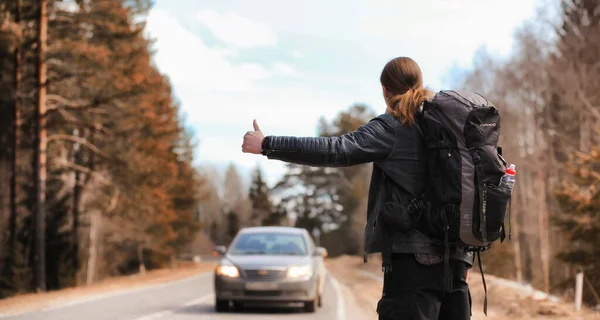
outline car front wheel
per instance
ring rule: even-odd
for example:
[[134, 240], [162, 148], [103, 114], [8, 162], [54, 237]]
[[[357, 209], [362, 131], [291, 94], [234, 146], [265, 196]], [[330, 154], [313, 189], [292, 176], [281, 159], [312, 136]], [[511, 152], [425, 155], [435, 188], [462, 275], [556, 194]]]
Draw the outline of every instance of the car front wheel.
[[304, 309], [306, 312], [313, 313], [316, 311], [316, 305], [317, 305], [316, 301], [311, 301], [309, 302], [305, 302], [304, 307]]
[[319, 295], [317, 290], [317, 292], [314, 299], [312, 301], [306, 302], [305, 301], [304, 308], [304, 309], [306, 312], [313, 313], [316, 311], [317, 305], [319, 305], [320, 298], [319, 300], [320, 295]]
[[216, 312], [223, 312], [228, 310], [229, 306], [229, 301], [227, 300], [216, 299], [215, 304], [215, 308]]

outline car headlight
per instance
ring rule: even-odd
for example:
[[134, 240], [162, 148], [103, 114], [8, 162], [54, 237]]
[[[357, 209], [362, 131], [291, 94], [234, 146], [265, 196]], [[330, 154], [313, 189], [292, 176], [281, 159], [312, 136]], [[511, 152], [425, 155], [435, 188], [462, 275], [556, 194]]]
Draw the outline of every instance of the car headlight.
[[293, 266], [288, 269], [287, 276], [289, 278], [295, 278], [308, 277], [312, 276], [312, 266], [308, 265], [304, 265], [306, 266]]
[[224, 276], [232, 278], [236, 278], [239, 277], [239, 271], [236, 266], [228, 265], [221, 265], [217, 267], [216, 272], [217, 275]]

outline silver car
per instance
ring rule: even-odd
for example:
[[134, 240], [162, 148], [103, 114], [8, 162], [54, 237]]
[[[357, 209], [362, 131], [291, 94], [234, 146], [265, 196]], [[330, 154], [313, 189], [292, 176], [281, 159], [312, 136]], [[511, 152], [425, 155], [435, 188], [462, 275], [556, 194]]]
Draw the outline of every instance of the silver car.
[[323, 259], [328, 253], [324, 248], [315, 246], [314, 242], [305, 229], [288, 227], [253, 227], [240, 230], [228, 249], [222, 246], [214, 248], [216, 252], [224, 256], [220, 263], [215, 270], [214, 283], [216, 312], [226, 311], [232, 302], [235, 307], [243, 307], [243, 303], [288, 303], [303, 302], [306, 312], [314, 312], [317, 306], [321, 306], [326, 272]]

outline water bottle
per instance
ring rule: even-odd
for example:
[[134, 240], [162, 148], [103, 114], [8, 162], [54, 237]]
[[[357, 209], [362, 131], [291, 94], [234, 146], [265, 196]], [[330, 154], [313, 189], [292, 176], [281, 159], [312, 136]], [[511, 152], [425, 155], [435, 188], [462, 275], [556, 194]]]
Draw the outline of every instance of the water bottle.
[[513, 188], [515, 183], [516, 168], [515, 164], [510, 164], [510, 165], [506, 170], [506, 171], [505, 175], [501, 178], [500, 185], [502, 187], [506, 188], [511, 191], [512, 191]]

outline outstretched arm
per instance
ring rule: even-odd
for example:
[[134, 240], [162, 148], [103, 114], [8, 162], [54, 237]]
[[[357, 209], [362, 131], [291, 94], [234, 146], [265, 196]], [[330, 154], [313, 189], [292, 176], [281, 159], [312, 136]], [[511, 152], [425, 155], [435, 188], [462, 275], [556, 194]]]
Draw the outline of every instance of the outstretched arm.
[[[336, 167], [348, 166], [385, 159], [392, 151], [395, 144], [395, 126], [399, 124], [393, 119], [383, 116], [373, 119], [353, 132], [334, 137], [300, 137], [278, 136], [268, 136], [261, 140], [261, 153], [269, 158], [302, 165]], [[252, 151], [247, 148], [244, 152], [257, 151], [256, 141], [262, 134], [255, 124], [255, 131], [248, 132], [244, 138], [244, 145], [253, 147]], [[256, 131], [260, 132], [259, 136]]]

